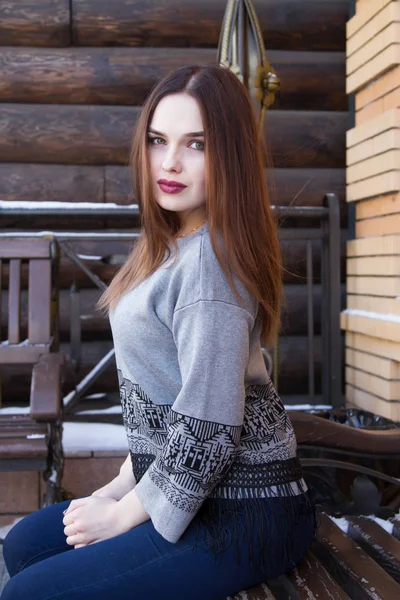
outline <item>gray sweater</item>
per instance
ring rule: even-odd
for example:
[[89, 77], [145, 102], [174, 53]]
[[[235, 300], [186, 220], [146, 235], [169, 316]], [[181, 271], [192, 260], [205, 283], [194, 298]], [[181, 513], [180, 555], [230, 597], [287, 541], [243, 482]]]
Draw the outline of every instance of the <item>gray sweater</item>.
[[175, 544], [207, 498], [244, 499], [297, 496], [307, 490], [296, 454], [296, 440], [290, 421], [270, 379], [263, 360], [260, 343], [261, 323], [257, 316], [258, 304], [241, 283], [235, 280], [243, 302], [236, 297], [212, 249], [208, 228], [206, 223], [198, 232], [178, 240], [178, 255], [172, 257], [143, 282], [123, 295], [110, 315], [119, 380], [123, 417], [128, 439], [137, 493], [155, 528], [167, 540]]

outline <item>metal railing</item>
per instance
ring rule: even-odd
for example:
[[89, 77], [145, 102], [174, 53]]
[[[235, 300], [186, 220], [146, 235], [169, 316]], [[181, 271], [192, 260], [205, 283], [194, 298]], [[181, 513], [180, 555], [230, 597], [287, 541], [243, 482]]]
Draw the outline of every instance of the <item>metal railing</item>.
[[[308, 377], [308, 400], [312, 405], [315, 401], [315, 344], [314, 323], [315, 311], [313, 295], [313, 242], [321, 241], [321, 329], [322, 399], [323, 403], [337, 408], [342, 405], [342, 354], [340, 324], [340, 222], [338, 198], [333, 194], [326, 194], [322, 206], [316, 207], [272, 207], [279, 217], [290, 218], [303, 218], [319, 221], [320, 227], [279, 229], [279, 237], [281, 241], [296, 240], [304, 240], [306, 244], [307, 327]], [[40, 236], [53, 238], [60, 248], [63, 255], [67, 258], [91, 280], [94, 285], [102, 291], [107, 287], [105, 282], [92, 271], [71, 244], [77, 241], [121, 241], [134, 242], [140, 233], [123, 230], [94, 232], [42, 231], [10, 231], [0, 229], [0, 238], [33, 237]], [[0, 217], [19, 216], [41, 217], [64, 216], [70, 218], [74, 216], [87, 217], [130, 217], [138, 215], [138, 205], [114, 206], [93, 204], [77, 205], [72, 210], [63, 203], [49, 203], [44, 206], [40, 203], [20, 203], [16, 206], [12, 203], [0, 202]], [[86, 395], [89, 389], [114, 360], [114, 351], [112, 348], [64, 399], [65, 412], [70, 413], [82, 397]], [[78, 311], [79, 303], [73, 300], [79, 292], [74, 283], [71, 290], [70, 335], [70, 362], [79, 362], [81, 339], [81, 317]], [[279, 390], [279, 371], [278, 367], [279, 341], [274, 351], [274, 367], [273, 376], [275, 387]], [[124, 262], [126, 254], [107, 257], [107, 263], [120, 264]]]

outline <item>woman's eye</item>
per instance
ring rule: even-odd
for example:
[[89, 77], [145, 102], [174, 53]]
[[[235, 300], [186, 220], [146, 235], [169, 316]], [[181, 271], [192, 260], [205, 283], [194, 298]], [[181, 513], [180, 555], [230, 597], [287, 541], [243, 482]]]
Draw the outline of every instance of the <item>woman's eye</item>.
[[198, 146], [199, 147], [195, 148], [196, 150], [203, 151], [204, 149], [204, 142], [200, 141], [195, 141], [191, 143], [193, 144], [197, 144]]
[[158, 137], [149, 137], [149, 142], [154, 145], [160, 145], [159, 141], [160, 142], [162, 143], [165, 141], [162, 138]]

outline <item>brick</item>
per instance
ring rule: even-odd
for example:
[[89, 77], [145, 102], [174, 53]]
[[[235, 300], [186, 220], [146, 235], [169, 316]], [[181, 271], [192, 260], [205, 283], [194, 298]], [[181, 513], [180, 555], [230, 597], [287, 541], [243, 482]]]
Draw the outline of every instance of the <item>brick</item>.
[[362, 124], [382, 114], [388, 110], [400, 107], [400, 86], [386, 95], [356, 112], [356, 125]]
[[391, 150], [365, 160], [362, 162], [348, 167], [346, 175], [346, 183], [351, 184], [360, 181], [391, 171], [395, 171], [400, 165], [400, 149], [394, 149], [396, 150]]
[[391, 236], [367, 238], [350, 240], [347, 243], [347, 257], [356, 256], [364, 256], [387, 255], [391, 256], [394, 255], [400, 255], [400, 235], [391, 235]]
[[355, 206], [356, 220], [360, 220], [392, 214], [400, 213], [400, 193], [395, 194], [390, 194], [384, 195], [368, 200], [357, 202]]
[[384, 257], [359, 257], [347, 259], [347, 275], [352, 276], [400, 276], [400, 262], [399, 258], [395, 256], [389, 257]]
[[359, 237], [380, 236], [396, 234], [400, 234], [400, 217], [399, 213], [394, 215], [389, 215], [357, 221], [356, 222], [356, 236]]
[[397, 315], [400, 315], [400, 299], [386, 298], [371, 296], [365, 296], [348, 294], [346, 300], [347, 308], [349, 309], [362, 310], [370, 312], [378, 312]]
[[[384, 358], [349, 348], [346, 348], [345, 355], [345, 364], [355, 369], [360, 370], [387, 380], [400, 379], [400, 362], [385, 358]], [[346, 379], [350, 384], [350, 378]]]
[[347, 202], [352, 202], [390, 193], [397, 192], [400, 190], [400, 170], [393, 170], [386, 173], [380, 174], [348, 185], [346, 189], [346, 198]]
[[400, 382], [377, 376], [377, 375], [347, 366], [345, 370], [345, 378], [347, 383], [355, 387], [366, 391], [378, 397], [387, 401], [391, 401], [400, 402]]
[[358, 314], [349, 313], [347, 309], [340, 314], [340, 325], [343, 330], [361, 333], [365, 335], [382, 339], [398, 342], [400, 341], [400, 319], [398, 316], [386, 315], [381, 314], [383, 318], [376, 318], [376, 313]]
[[357, 349], [364, 352], [368, 352], [375, 355], [391, 359], [400, 362], [400, 344], [392, 341], [374, 337], [357, 332], [347, 331], [345, 337], [345, 341], [346, 347]]
[[393, 0], [373, 0], [373, 2], [363, 2], [360, 6], [357, 2], [357, 9], [356, 14], [347, 22], [346, 29], [346, 34], [348, 38], [354, 35], [358, 31], [378, 13], [387, 5]]
[[22, 513], [26, 514], [34, 511], [39, 508], [39, 480], [40, 474], [36, 471], [13, 471], [9, 472], [0, 472], [0, 513], [11, 513], [15, 514]]
[[400, 402], [388, 402], [377, 397], [363, 390], [360, 390], [350, 385], [346, 385], [346, 407], [357, 407], [392, 420], [396, 421], [400, 420]]
[[391, 23], [390, 25], [376, 35], [368, 42], [358, 50], [348, 57], [346, 63], [346, 75], [348, 76], [366, 64], [390, 45], [398, 43], [400, 36], [400, 23]]
[[400, 109], [397, 108], [387, 111], [369, 122], [351, 129], [346, 132], [346, 147], [351, 148], [366, 140], [373, 138], [391, 129], [400, 129]]
[[348, 94], [353, 93], [373, 80], [389, 69], [399, 64], [400, 64], [400, 44], [391, 44], [376, 56], [346, 78], [346, 93]]
[[392, 298], [394, 298], [400, 295], [400, 279], [397, 277], [384, 277], [386, 276], [378, 277], [369, 276], [361, 277], [349, 276], [347, 279], [347, 288], [349, 293], [382, 296]]
[[399, 86], [400, 78], [400, 66], [395, 66], [395, 67], [381, 75], [377, 80], [372, 82], [366, 87], [358, 91], [355, 95], [355, 108], [357, 112], [360, 109], [381, 97], [386, 95]]
[[399, 87], [398, 87], [389, 93], [387, 93], [384, 97], [384, 111], [390, 110], [396, 108], [400, 107], [400, 80], [399, 83]]
[[75, 497], [88, 496], [96, 489], [103, 486], [116, 477], [123, 462], [121, 457], [97, 458], [69, 458], [65, 460], [64, 474], [62, 481], [62, 487], [67, 491], [73, 494]]
[[356, 127], [367, 122], [384, 113], [385, 112], [384, 107], [384, 100], [385, 99], [381, 98], [361, 110], [356, 112], [355, 117], [355, 121]]
[[[387, 6], [386, 6], [371, 19], [364, 22], [364, 25], [357, 31], [347, 35], [346, 52], [347, 56], [349, 57], [374, 37], [381, 31], [390, 25], [391, 23], [400, 21], [400, 3], [395, 1], [390, 2], [386, 1]], [[346, 26], [347, 32], [351, 31], [352, 27], [351, 23], [352, 19], [350, 19]]]
[[356, 146], [347, 149], [346, 160], [347, 167], [354, 164], [359, 163], [367, 159], [378, 155], [390, 150], [400, 148], [400, 128], [398, 129], [390, 129], [385, 132], [358, 144]]

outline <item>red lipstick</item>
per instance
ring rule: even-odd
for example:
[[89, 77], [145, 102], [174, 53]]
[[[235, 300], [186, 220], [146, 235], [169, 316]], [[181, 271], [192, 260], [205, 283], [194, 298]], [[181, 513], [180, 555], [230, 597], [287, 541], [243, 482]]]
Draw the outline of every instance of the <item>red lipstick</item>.
[[170, 180], [170, 181], [163, 179], [159, 179], [157, 183], [162, 191], [166, 193], [172, 194], [176, 194], [182, 192], [187, 186], [179, 182], [174, 181]]

